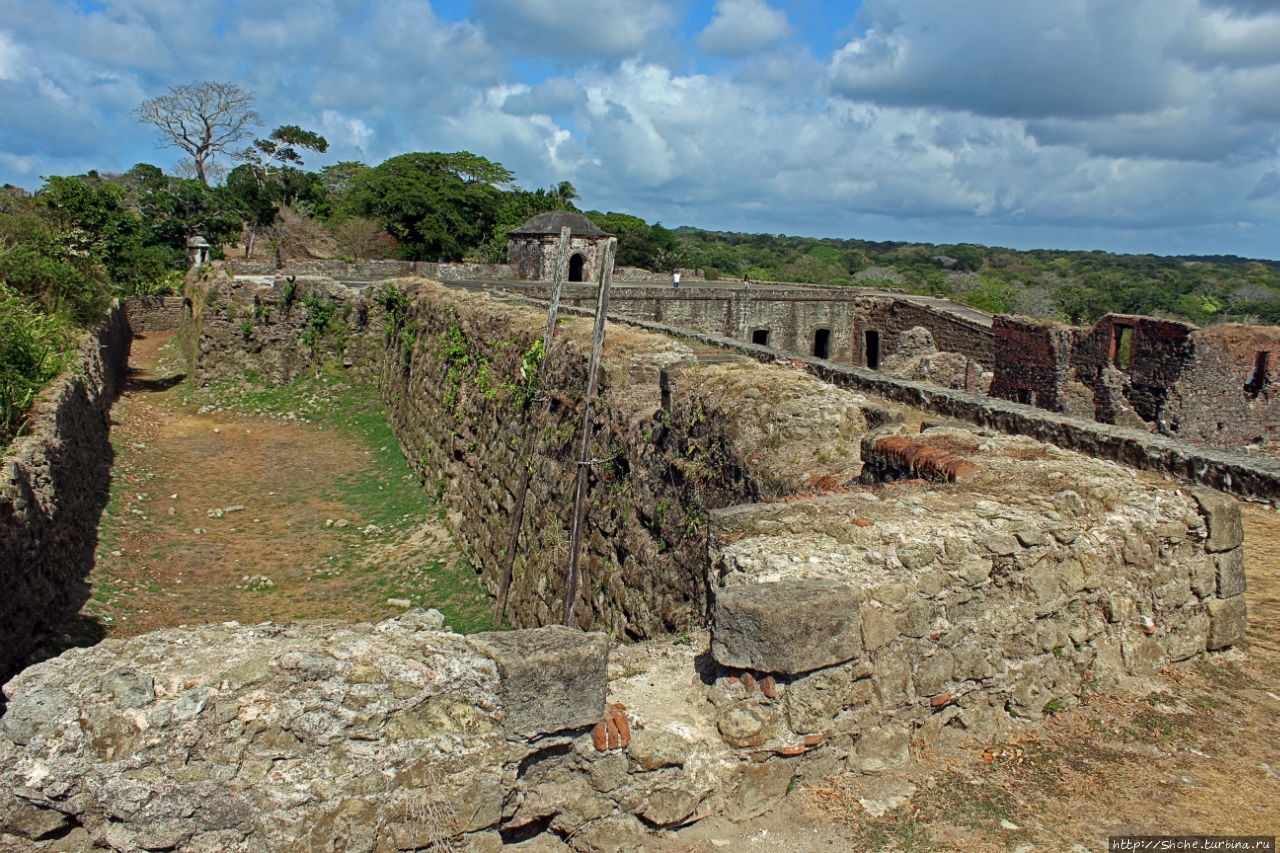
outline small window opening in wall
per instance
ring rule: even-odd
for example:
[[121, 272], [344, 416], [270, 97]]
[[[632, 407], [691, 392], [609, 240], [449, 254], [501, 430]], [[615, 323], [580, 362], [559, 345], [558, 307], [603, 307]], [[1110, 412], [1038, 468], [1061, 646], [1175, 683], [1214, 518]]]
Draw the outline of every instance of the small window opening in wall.
[[585, 280], [584, 278], [585, 258], [581, 253], [576, 253], [570, 257], [569, 268], [569, 275], [568, 280], [571, 282], [581, 282]]
[[764, 346], [768, 345], [770, 331], [767, 329], [758, 329], [752, 332], [751, 343]]
[[1016, 394], [1017, 398], [1017, 402], [1027, 405], [1034, 405], [1034, 393], [1033, 389], [1027, 389], [1017, 389]]
[[830, 352], [830, 329], [821, 328], [816, 330], [814, 335], [813, 354], [816, 357], [825, 359], [829, 357]]
[[865, 348], [864, 351], [865, 355], [864, 362], [866, 366], [871, 369], [878, 369], [880, 361], [880, 336], [878, 331], [873, 330], [869, 330], [864, 333]]
[[1117, 368], [1129, 369], [1132, 361], [1133, 333], [1133, 326], [1117, 324], [1114, 327], [1113, 350], [1113, 362]]
[[1257, 351], [1255, 355], [1252, 369], [1244, 385], [1244, 392], [1251, 397], [1256, 395], [1267, 385], [1270, 352], [1264, 351]]

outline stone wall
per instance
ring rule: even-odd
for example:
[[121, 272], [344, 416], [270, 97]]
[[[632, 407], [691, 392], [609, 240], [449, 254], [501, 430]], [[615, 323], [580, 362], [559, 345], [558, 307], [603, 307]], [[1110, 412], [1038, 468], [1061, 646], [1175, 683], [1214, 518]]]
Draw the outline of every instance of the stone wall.
[[[916, 439], [868, 437], [863, 454], [937, 461], [933, 483], [917, 480], [862, 489], [839, 489], [782, 503], [734, 507], [713, 514], [712, 571], [717, 584], [711, 651], [725, 671], [721, 701], [743, 746], [793, 742], [814, 731], [846, 746], [854, 769], [878, 769], [890, 760], [904, 760], [911, 739], [959, 736], [982, 741], [1009, 727], [1009, 715], [1032, 720], [1075, 703], [1084, 688], [1106, 689], [1125, 677], [1151, 675], [1167, 664], [1233, 644], [1243, 636], [1245, 615], [1240, 505], [1214, 490], [1184, 491], [1134, 479], [1116, 464], [1092, 460], [1030, 440], [935, 427]], [[746, 672], [757, 685], [769, 678], [782, 701], [740, 688]]]
[[[496, 591], [522, 467], [533, 466], [521, 542], [515, 562], [508, 616], [516, 626], [544, 625], [560, 617], [591, 326], [581, 318], [562, 321], [551, 354], [545, 394], [532, 400], [527, 385], [546, 320], [544, 310], [506, 304], [488, 297], [420, 281], [363, 293], [321, 281], [277, 279], [270, 284], [210, 278], [192, 301], [197, 380], [249, 376], [282, 383], [327, 361], [379, 382], [392, 427], [412, 467], [458, 511], [454, 532], [490, 591]], [[858, 442], [866, 427], [865, 400], [776, 367], [751, 363], [701, 364], [691, 348], [666, 337], [611, 325], [604, 356], [590, 484], [577, 608], [581, 625], [635, 638], [689, 626], [706, 612], [706, 513], [714, 507], [802, 490], [812, 476], [858, 477]], [[317, 332], [310, 305], [329, 313], [326, 328]], [[524, 446], [528, 418], [535, 424], [528, 446]], [[746, 408], [734, 389], [753, 396]]]
[[853, 340], [858, 352], [849, 362], [862, 366], [870, 366], [867, 357], [867, 332], [874, 331], [879, 334], [881, 357], [893, 354], [897, 349], [899, 336], [917, 327], [928, 328], [939, 351], [959, 353], [990, 369], [994, 362], [993, 338], [990, 326], [940, 308], [914, 301], [909, 297], [861, 296], [854, 299], [854, 317]]
[[[990, 369], [993, 359], [993, 342], [990, 327], [936, 307], [896, 297], [860, 294], [845, 289], [805, 287], [743, 289], [740, 285], [724, 286], [711, 283], [691, 288], [665, 289], [614, 287], [610, 295], [610, 310], [619, 315], [679, 328], [692, 329], [750, 342], [763, 336], [768, 347], [800, 355], [816, 355], [821, 334], [825, 340], [826, 358], [837, 363], [868, 364], [867, 332], [878, 335], [878, 359], [888, 358], [898, 352], [900, 336], [919, 326], [930, 330], [938, 350], [959, 353]], [[574, 287], [564, 293], [566, 304], [585, 308], [595, 306], [595, 291]]]
[[[1075, 337], [1072, 330], [1041, 321], [1023, 317], [997, 316], [993, 322], [995, 372], [989, 392], [990, 396], [1035, 406], [1050, 411], [1061, 412], [1067, 409], [1068, 385], [1071, 378], [1071, 359]], [[1077, 415], [1090, 413], [1070, 412]]]
[[641, 328], [679, 336], [699, 345], [740, 353], [767, 363], [779, 360], [841, 388], [851, 389], [947, 418], [954, 418], [1005, 433], [1026, 436], [1102, 459], [1113, 460], [1136, 469], [1154, 471], [1246, 498], [1280, 505], [1280, 462], [1258, 455], [1183, 441], [1143, 430], [1111, 425], [1042, 410], [1035, 407], [889, 375], [882, 372], [795, 355], [770, 347], [753, 345], [725, 336], [620, 317], [616, 318]]
[[135, 333], [172, 330], [180, 328], [189, 312], [188, 300], [180, 296], [133, 296], [121, 300], [124, 312], [131, 330]]
[[111, 450], [108, 441], [109, 411], [127, 362], [131, 336], [124, 309], [116, 303], [95, 332], [85, 335], [69, 373], [42, 392], [34, 403], [25, 433], [11, 444], [0, 468], [0, 590], [0, 682], [19, 669], [84, 602], [89, 592], [83, 580], [91, 565], [111, 462]]
[[392, 260], [366, 260], [350, 262], [336, 260], [306, 261], [290, 260], [283, 270], [272, 261], [229, 259], [220, 263], [221, 267], [234, 275], [253, 276], [271, 275], [322, 276], [345, 281], [379, 281], [418, 275], [447, 280], [488, 281], [507, 281], [517, 279], [515, 268], [507, 264], [456, 263]]
[[11, 703], [0, 727], [0, 837], [34, 850], [149, 849], [220, 851], [419, 849], [447, 842], [476, 853], [549, 833], [582, 853], [640, 849], [649, 833], [715, 815], [748, 821], [784, 798], [795, 779], [815, 782], [843, 770], [877, 771], [905, 764], [914, 745], [987, 744], [1101, 689], [1240, 639], [1245, 623], [1240, 514], [1236, 502], [1208, 489], [1189, 493], [1123, 476], [1117, 467], [1026, 440], [935, 428], [910, 441], [892, 426], [862, 443], [869, 457], [905, 441], [967, 462], [954, 482], [848, 486], [834, 474], [816, 480], [809, 494], [722, 508], [707, 520], [715, 593], [713, 631], [611, 649], [605, 636], [556, 627], [462, 637], [442, 631], [439, 613], [418, 611], [374, 626], [337, 623], [178, 628], [76, 650], [27, 670], [4, 687]]

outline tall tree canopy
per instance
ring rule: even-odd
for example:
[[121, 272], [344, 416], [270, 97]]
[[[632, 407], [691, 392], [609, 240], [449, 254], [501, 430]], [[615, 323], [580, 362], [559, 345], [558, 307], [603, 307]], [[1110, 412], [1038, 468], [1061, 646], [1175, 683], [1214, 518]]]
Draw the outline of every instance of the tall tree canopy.
[[159, 131], [160, 147], [177, 147], [191, 155], [197, 179], [205, 185], [209, 185], [209, 170], [214, 156], [219, 153], [230, 153], [232, 145], [252, 137], [252, 128], [261, 125], [261, 119], [252, 108], [253, 94], [231, 83], [206, 81], [170, 87], [168, 94], [144, 101], [134, 112], [139, 122], [152, 125]]
[[464, 253], [479, 246], [488, 239], [500, 208], [502, 195], [497, 185], [509, 183], [514, 176], [500, 164], [467, 152], [447, 153], [432, 152], [401, 155], [353, 176], [348, 203], [355, 213], [377, 219], [398, 242], [404, 257], [417, 260], [461, 259]]

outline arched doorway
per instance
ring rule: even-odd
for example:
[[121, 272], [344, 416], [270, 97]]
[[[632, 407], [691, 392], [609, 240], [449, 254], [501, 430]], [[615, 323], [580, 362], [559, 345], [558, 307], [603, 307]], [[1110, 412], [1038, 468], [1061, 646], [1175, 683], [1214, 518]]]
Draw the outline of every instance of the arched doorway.
[[573, 282], [584, 282], [585, 257], [580, 253], [576, 253], [570, 257], [568, 281]]

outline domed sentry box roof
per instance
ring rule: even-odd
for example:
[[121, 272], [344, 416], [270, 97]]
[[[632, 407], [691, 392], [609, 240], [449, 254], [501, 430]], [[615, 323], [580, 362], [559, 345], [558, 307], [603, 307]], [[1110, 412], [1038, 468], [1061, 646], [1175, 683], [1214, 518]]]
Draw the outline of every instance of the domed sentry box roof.
[[514, 266], [520, 279], [528, 281], [552, 281], [554, 277], [560, 234], [562, 227], [569, 227], [570, 233], [567, 279], [570, 283], [596, 281], [600, 275], [605, 246], [612, 237], [589, 219], [581, 214], [564, 210], [557, 210], [538, 214], [516, 229], [508, 232], [507, 251], [508, 264]]
[[598, 237], [610, 236], [584, 215], [564, 210], [557, 210], [542, 213], [535, 216], [518, 228], [507, 233], [514, 235], [559, 235], [563, 227], [569, 226], [572, 236]]

